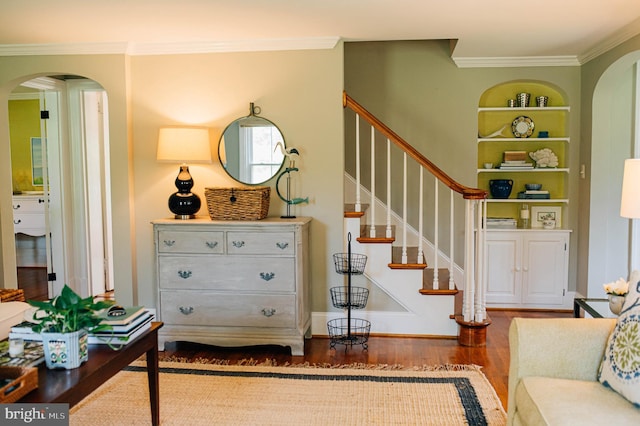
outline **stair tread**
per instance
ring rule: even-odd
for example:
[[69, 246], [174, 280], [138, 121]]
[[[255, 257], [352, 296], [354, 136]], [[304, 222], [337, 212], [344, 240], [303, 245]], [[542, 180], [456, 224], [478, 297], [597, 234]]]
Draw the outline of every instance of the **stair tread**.
[[356, 218], [364, 216], [365, 213], [369, 206], [368, 204], [362, 204], [361, 202], [361, 211], [357, 212], [355, 210], [355, 203], [345, 203], [344, 206], [344, 217], [349, 218]]
[[407, 247], [407, 264], [402, 263], [402, 246], [392, 246], [392, 259], [388, 266], [393, 269], [423, 269], [427, 267], [426, 260], [425, 262], [424, 253], [422, 256], [422, 262], [417, 262], [418, 252], [418, 247]]
[[423, 277], [423, 286], [419, 293], [424, 294], [434, 294], [445, 295], [456, 294], [459, 292], [456, 287], [452, 290], [449, 289], [449, 270], [446, 268], [438, 268], [438, 277], [439, 289], [434, 289], [433, 286], [434, 268], [428, 268], [424, 270]]
[[395, 226], [391, 226], [391, 237], [386, 237], [386, 225], [375, 225], [375, 237], [370, 237], [371, 225], [361, 225], [360, 230], [360, 237], [357, 238], [357, 241], [361, 243], [393, 243], [395, 240]]

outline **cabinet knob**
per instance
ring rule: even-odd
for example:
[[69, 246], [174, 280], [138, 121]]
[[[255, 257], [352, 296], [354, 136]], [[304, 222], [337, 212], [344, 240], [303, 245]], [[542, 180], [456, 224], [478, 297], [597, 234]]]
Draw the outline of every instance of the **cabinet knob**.
[[288, 246], [289, 245], [288, 242], [278, 242], [277, 241], [276, 246], [282, 250], [286, 249]]
[[15, 204], [17, 205], [13, 205], [13, 209], [16, 210], [20, 209], [21, 207], [21, 205], [19, 204]]
[[520, 267], [516, 267], [515, 270], [516, 272], [520, 272], [521, 270], [521, 268]]
[[21, 223], [21, 219], [17, 219], [16, 221], [14, 218], [14, 225], [17, 225]]
[[190, 306], [191, 307], [184, 307], [180, 306], [179, 309], [180, 312], [185, 315], [189, 315], [193, 313], [194, 309], [194, 308]]
[[275, 277], [275, 273], [273, 272], [261, 272], [260, 275], [261, 278], [266, 281], [269, 281]]
[[46, 201], [43, 199], [39, 198], [38, 201], [39, 204], [43, 203]]
[[265, 317], [269, 317], [273, 316], [276, 312], [276, 309], [272, 308], [263, 308], [261, 312]]
[[175, 240], [164, 240], [163, 242], [167, 247], [171, 247], [175, 244]]
[[243, 247], [245, 244], [245, 242], [243, 241], [233, 241], [232, 244], [234, 247], [239, 248]]
[[180, 270], [179, 269], [178, 274], [181, 278], [186, 279], [190, 278], [192, 275], [192, 271], [184, 271]]
[[206, 246], [211, 249], [215, 248], [218, 244], [218, 242], [216, 241], [211, 242], [207, 241], [206, 243], [205, 241]]

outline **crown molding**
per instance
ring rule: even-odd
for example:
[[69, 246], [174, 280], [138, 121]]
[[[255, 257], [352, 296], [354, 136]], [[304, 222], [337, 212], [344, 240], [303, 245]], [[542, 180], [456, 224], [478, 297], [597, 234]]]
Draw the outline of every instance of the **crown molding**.
[[334, 49], [341, 37], [315, 37], [313, 38], [271, 39], [237, 40], [218, 42], [194, 42], [172, 43], [136, 43], [131, 46], [128, 53], [133, 56], [140, 55], [187, 54], [234, 52], [265, 51], [301, 50]]
[[535, 56], [513, 57], [451, 57], [459, 69], [460, 68], [504, 67], [553, 67], [580, 66], [577, 56]]
[[0, 56], [31, 56], [54, 55], [77, 55], [100, 54], [125, 54], [128, 48], [128, 43], [53, 43], [51, 44], [0, 44]]
[[614, 48], [639, 34], [640, 34], [640, 18], [638, 18], [615, 33], [598, 43], [586, 52], [579, 56], [580, 63], [584, 64], [606, 52]]
[[148, 43], [76, 43], [54, 44], [0, 44], [0, 56], [30, 56], [53, 55], [77, 55], [126, 54], [132, 56], [175, 54], [263, 51], [334, 49], [341, 37], [316, 37], [314, 38], [275, 39], [263, 39], [217, 42]]

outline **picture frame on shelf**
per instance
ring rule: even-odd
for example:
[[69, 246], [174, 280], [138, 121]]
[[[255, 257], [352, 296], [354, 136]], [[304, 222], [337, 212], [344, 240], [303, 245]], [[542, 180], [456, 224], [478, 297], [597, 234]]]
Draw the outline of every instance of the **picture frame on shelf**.
[[562, 224], [561, 218], [562, 214], [562, 207], [556, 206], [531, 206], [531, 213], [532, 217], [531, 226], [532, 228], [543, 229], [543, 221], [550, 219], [555, 220], [555, 228], [561, 228]]

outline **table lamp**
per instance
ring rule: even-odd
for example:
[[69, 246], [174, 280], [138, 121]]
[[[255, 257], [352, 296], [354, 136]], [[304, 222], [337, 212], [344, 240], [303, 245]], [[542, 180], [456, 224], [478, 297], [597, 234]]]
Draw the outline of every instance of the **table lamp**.
[[191, 192], [194, 182], [186, 163], [211, 163], [211, 153], [209, 139], [209, 129], [202, 127], [164, 127], [159, 130], [157, 153], [157, 161], [181, 163], [179, 172], [175, 181], [175, 185], [178, 190], [169, 197], [168, 204], [170, 211], [174, 214], [176, 219], [193, 219], [201, 206], [201, 200], [197, 195]]
[[640, 218], [640, 190], [637, 189], [640, 185], [640, 158], [634, 158], [625, 160], [624, 167], [620, 215], [626, 218], [635, 219]]

